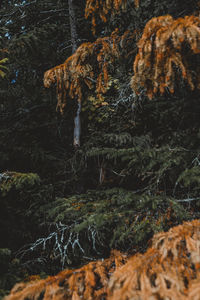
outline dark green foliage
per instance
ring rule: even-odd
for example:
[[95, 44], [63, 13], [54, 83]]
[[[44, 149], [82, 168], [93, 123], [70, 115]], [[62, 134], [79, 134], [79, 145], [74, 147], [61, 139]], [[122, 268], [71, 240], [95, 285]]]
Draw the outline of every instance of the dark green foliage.
[[21, 265], [19, 260], [15, 258], [14, 259], [10, 249], [6, 248], [0, 248], [0, 271], [1, 269], [0, 278], [0, 299], [3, 299], [4, 296], [9, 293], [9, 291], [15, 283], [20, 281], [21, 279], [27, 275]]
[[49, 201], [52, 199], [52, 190], [51, 186], [47, 186], [41, 185], [41, 180], [37, 174], [27, 173], [6, 172], [1, 174], [0, 175], [0, 226], [0, 231], [2, 238], [0, 242], [0, 247], [7, 247], [16, 250], [23, 245], [24, 241], [31, 241], [34, 237], [36, 233], [35, 228], [36, 225], [39, 225], [37, 221], [37, 210], [34, 214], [33, 210], [29, 215], [29, 209], [35, 205], [42, 202]]
[[[87, 132], [85, 129], [83, 146], [65, 163], [68, 173], [65, 183], [65, 192], [73, 196], [56, 197], [54, 201], [39, 207], [35, 206], [35, 211], [39, 211], [37, 222], [42, 223], [40, 212], [45, 211], [45, 217], [49, 226], [45, 234], [38, 236], [38, 240], [24, 249], [24, 259], [32, 255], [45, 258], [47, 264], [44, 268], [51, 266], [78, 265], [90, 258], [102, 257], [109, 254], [110, 249], [115, 248], [125, 251], [145, 251], [147, 243], [154, 233], [164, 230], [183, 221], [199, 217], [199, 148], [198, 119], [199, 103], [197, 95], [182, 98], [160, 99], [156, 102], [142, 101], [134, 101], [134, 112], [131, 103], [119, 103], [113, 112], [111, 102], [109, 107], [103, 107], [96, 112], [96, 117], [88, 123]], [[177, 118], [177, 112], [182, 117]], [[103, 117], [104, 123], [99, 122]], [[190, 122], [187, 121], [190, 115]]]
[[115, 188], [99, 191], [89, 191], [85, 194], [74, 196], [70, 198], [58, 198], [54, 203], [54, 208], [51, 204], [44, 207], [47, 212], [47, 219], [58, 225], [51, 227], [51, 232], [49, 236], [38, 241], [28, 248], [33, 248], [39, 252], [45, 248], [47, 261], [52, 263], [59, 258], [62, 264], [78, 264], [89, 257], [97, 257], [108, 254], [112, 248], [128, 251], [132, 250], [136, 251], [140, 250], [144, 251], [147, 246], [147, 242], [153, 234], [159, 231], [168, 229], [171, 222], [176, 223], [175, 218], [180, 222], [185, 219], [191, 219], [192, 215], [185, 210], [181, 205], [174, 200], [164, 195], [154, 196], [143, 193], [143, 194], [125, 190], [120, 188]]
[[25, 174], [13, 172], [6, 172], [2, 174], [1, 173], [1, 178], [0, 180], [1, 184], [0, 188], [1, 196], [4, 197], [13, 189], [18, 190], [28, 189], [35, 185], [39, 185], [40, 181], [39, 175], [30, 173], [31, 174]]

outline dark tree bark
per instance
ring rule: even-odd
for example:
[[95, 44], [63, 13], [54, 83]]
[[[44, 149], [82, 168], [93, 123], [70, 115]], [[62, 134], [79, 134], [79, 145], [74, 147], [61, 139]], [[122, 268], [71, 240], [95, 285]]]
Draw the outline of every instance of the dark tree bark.
[[70, 25], [71, 36], [72, 46], [72, 52], [73, 54], [76, 50], [78, 46], [77, 47], [77, 42], [78, 38], [76, 24], [75, 12], [73, 2], [73, 0], [68, 0], [69, 11]]
[[[76, 24], [75, 12], [73, 2], [73, 0], [68, 0], [69, 11], [70, 25], [71, 34], [72, 50], [72, 54], [75, 52], [78, 46], [77, 43], [78, 38]], [[78, 107], [76, 116], [74, 119], [74, 137], [73, 144], [75, 148], [76, 148], [80, 147], [80, 143], [81, 127], [80, 112], [81, 114], [81, 104], [78, 100]]]

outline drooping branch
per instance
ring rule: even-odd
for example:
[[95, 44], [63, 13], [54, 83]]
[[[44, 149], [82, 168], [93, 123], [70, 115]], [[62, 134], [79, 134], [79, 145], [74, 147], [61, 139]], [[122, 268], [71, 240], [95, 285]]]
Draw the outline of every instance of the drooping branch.
[[98, 38], [94, 43], [84, 43], [80, 46], [78, 48], [74, 54], [67, 59], [64, 63], [53, 68], [45, 72], [44, 77], [44, 85], [48, 88], [55, 83], [57, 84], [57, 92], [58, 102], [57, 107], [62, 113], [67, 101], [67, 97], [75, 100], [77, 96], [78, 101], [82, 101], [84, 92], [89, 89], [93, 89], [96, 93], [98, 98], [101, 99], [102, 95], [106, 93], [108, 86], [110, 70], [119, 59], [123, 49], [126, 49], [130, 41], [136, 39], [136, 32], [125, 32], [123, 36], [119, 36], [117, 31], [114, 31], [110, 37]]
[[[108, 297], [109, 300], [154, 299], [171, 299], [175, 300], [182, 299], [195, 299], [195, 295], [199, 295], [200, 289], [197, 285], [200, 281], [200, 274], [199, 263], [200, 259], [199, 250], [199, 240], [200, 220], [194, 220], [191, 222], [186, 222], [182, 225], [172, 228], [167, 232], [158, 233], [154, 237], [152, 243], [152, 247], [148, 249], [144, 255], [140, 254], [131, 257], [125, 265], [115, 271], [109, 282]], [[194, 292], [194, 286], [196, 289]]]
[[[99, 38], [93, 43], [89, 42], [81, 44], [74, 53], [64, 63], [53, 68], [45, 72], [44, 77], [44, 84], [48, 89], [53, 84], [57, 84], [57, 108], [62, 114], [63, 112], [68, 98], [75, 99], [78, 103], [78, 107], [77, 114], [74, 120], [75, 124], [74, 135], [74, 145], [80, 145], [80, 140], [78, 143], [78, 136], [80, 139], [80, 120], [79, 115], [81, 111], [81, 103], [88, 90], [93, 90], [97, 96], [94, 100], [98, 98], [98, 102], [97, 106], [105, 105], [103, 96], [107, 91], [109, 87], [109, 77], [119, 59], [127, 57], [127, 52], [129, 52], [130, 45], [130, 41], [134, 43], [137, 38], [137, 32], [126, 31], [122, 36], [118, 36], [118, 30], [115, 30], [109, 37]], [[79, 125], [79, 129], [75, 127]]]
[[124, 254], [122, 254], [118, 251], [112, 251], [110, 258], [103, 260], [98, 260], [90, 263], [76, 270], [65, 270], [61, 272], [56, 276], [50, 276], [46, 279], [40, 280], [34, 280], [34, 277], [30, 279], [30, 282], [22, 283], [18, 283], [12, 290], [9, 296], [7, 296], [5, 300], [16, 300], [35, 299], [39, 300], [41, 294], [44, 300], [57, 299], [72, 299], [77, 300], [81, 299], [85, 300], [92, 299], [105, 299], [107, 291], [106, 291], [110, 275], [118, 268], [126, 262], [127, 256]]
[[142, 87], [146, 89], [147, 96], [151, 99], [158, 92], [164, 94], [166, 88], [173, 94], [175, 87], [176, 78], [181, 75], [182, 79], [187, 83], [191, 90], [200, 89], [200, 84], [199, 67], [198, 63], [191, 65], [193, 55], [200, 54], [200, 18], [193, 16], [188, 16], [175, 20], [169, 15], [151, 19], [147, 24], [138, 45], [139, 51], [135, 59], [133, 68], [134, 70], [134, 76], [132, 77], [131, 86], [136, 93], [139, 93], [140, 87]]
[[[86, 2], [85, 13], [85, 17], [86, 19], [90, 17], [91, 17], [92, 21], [92, 30], [95, 35], [96, 19], [97, 17], [101, 17], [100, 18], [104, 23], [107, 22], [108, 16], [117, 14], [121, 11], [126, 11], [127, 7], [127, 0], [108, 0], [104, 1], [98, 0], [87, 0]], [[139, 7], [139, 0], [133, 0], [132, 2], [134, 3], [135, 7]]]

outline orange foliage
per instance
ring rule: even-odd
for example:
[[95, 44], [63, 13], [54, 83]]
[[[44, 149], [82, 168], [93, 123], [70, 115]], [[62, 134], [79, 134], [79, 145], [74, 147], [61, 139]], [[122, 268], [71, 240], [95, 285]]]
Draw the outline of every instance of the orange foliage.
[[10, 295], [5, 298], [5, 300], [23, 300], [28, 299], [37, 300], [41, 299], [46, 300], [66, 300], [70, 299], [77, 300], [85, 300], [102, 299], [106, 297], [108, 281], [111, 273], [113, 273], [115, 269], [120, 267], [126, 260], [126, 256], [117, 251], [113, 251], [113, 252], [110, 258], [103, 260], [99, 260], [88, 264], [79, 269], [73, 270], [65, 270], [61, 272], [56, 276], [49, 277], [46, 279], [38, 281], [38, 280], [25, 283], [20, 283], [15, 285], [10, 294]]
[[86, 1], [85, 14], [85, 18], [87, 18], [90, 16], [92, 16], [92, 27], [93, 33], [95, 33], [95, 29], [96, 23], [95, 15], [97, 15], [101, 18], [103, 22], [106, 22], [107, 20], [107, 15], [110, 11], [112, 15], [119, 11], [121, 7], [124, 9], [126, 8], [126, 4], [127, 0], [108, 0], [104, 1], [98, 0], [88, 0]]
[[56, 83], [57, 87], [57, 96], [58, 100], [57, 107], [62, 113], [66, 103], [66, 97], [68, 96], [72, 99], [76, 98], [81, 102], [83, 95], [83, 89], [86, 87], [90, 89], [95, 88], [98, 98], [101, 99], [101, 95], [107, 91], [109, 78], [109, 71], [110, 65], [113, 69], [114, 62], [120, 57], [120, 43], [124, 48], [129, 41], [137, 35], [128, 31], [122, 36], [117, 35], [118, 30], [115, 30], [110, 37], [98, 38], [94, 43], [83, 43], [72, 56], [69, 57], [64, 63], [53, 68], [45, 72], [44, 77], [44, 86], [48, 88], [50, 87], [52, 83]]
[[[100, 17], [103, 22], [106, 22], [109, 14], [114, 15], [120, 12], [120, 10], [125, 11], [126, 11], [127, 5], [127, 0], [103, 0], [105, 1], [99, 0], [88, 0], [86, 1], [85, 14], [85, 18], [92, 17], [92, 30], [95, 35], [96, 17], [96, 16]], [[139, 0], [134, 0], [134, 4], [137, 8], [139, 5]]]
[[96, 300], [126, 300], [166, 299], [173, 300], [200, 300], [200, 220], [194, 220], [172, 228], [167, 232], [158, 233], [153, 237], [151, 246], [145, 254], [137, 254], [127, 259], [127, 256], [114, 250], [110, 258], [105, 260], [92, 262], [76, 270], [65, 270], [56, 276], [41, 280], [36, 280], [26, 283], [20, 283], [15, 286], [5, 300], [23, 300], [28, 299], [37, 300], [41, 299], [46, 300], [81, 300], [79, 299]]
[[200, 299], [200, 245], [200, 220], [193, 220], [195, 221], [185, 223], [171, 229], [166, 233], [159, 233], [155, 235], [152, 241], [152, 246], [144, 255], [138, 254], [130, 258], [126, 264], [114, 272], [110, 280], [108, 288], [108, 300], [124, 300], [135, 299], [139, 300], [152, 299], [169, 299], [173, 300]]
[[[151, 19], [146, 25], [142, 36], [138, 44], [139, 51], [135, 59], [133, 68], [134, 72], [131, 83], [132, 88], [138, 93], [140, 87], [144, 87], [146, 89], [147, 95], [150, 99], [159, 91], [162, 95], [167, 87], [172, 94], [174, 92], [175, 84], [174, 86], [176, 73], [178, 68], [183, 78], [192, 90], [196, 87], [200, 90], [200, 83], [199, 68], [198, 64], [194, 65], [195, 70], [190, 68], [191, 59], [193, 55], [200, 53], [200, 18], [193, 16], [188, 16], [174, 20], [170, 15], [167, 15]], [[196, 75], [193, 75], [194, 71], [196, 71]]]

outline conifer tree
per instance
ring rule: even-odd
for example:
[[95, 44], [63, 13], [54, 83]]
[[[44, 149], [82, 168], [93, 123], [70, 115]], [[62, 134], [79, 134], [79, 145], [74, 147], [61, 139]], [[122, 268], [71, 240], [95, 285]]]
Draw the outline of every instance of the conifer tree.
[[[0, 278], [1, 290], [9, 290], [14, 283], [33, 274], [54, 275], [62, 269], [79, 267], [78, 273], [63, 272], [70, 275], [71, 281], [81, 279], [80, 290], [74, 290], [74, 297], [82, 296], [83, 286], [87, 296], [104, 292], [102, 284], [107, 284], [109, 275], [105, 273], [104, 264], [92, 263], [82, 268], [89, 261], [109, 257], [111, 248], [130, 253], [145, 252], [152, 236], [184, 221], [199, 218], [199, 160], [199, 118], [200, 108], [198, 84], [199, 38], [199, 22], [197, 1], [154, 1], [140, 0], [136, 6], [134, 1], [73, 1], [77, 21], [76, 26], [78, 41], [76, 50], [72, 55], [69, 8], [68, 1], [39, 1], [19, 1], [13, 2], [3, 1], [1, 9], [1, 49], [7, 49], [4, 55], [8, 58], [6, 76], [0, 83], [1, 136], [0, 141], [0, 205], [1, 235], [6, 239], [0, 243], [0, 265], [5, 271], [4, 279]], [[82, 103], [82, 144], [75, 152], [72, 146], [74, 117], [77, 111], [77, 99]], [[140, 270], [138, 277], [143, 284], [142, 277], [148, 282], [148, 276], [155, 282], [148, 268], [140, 269], [140, 254], [133, 258], [134, 270]], [[150, 259], [159, 271], [161, 266], [152, 259], [152, 252], [160, 254], [157, 248], [148, 250], [144, 257], [144, 263]], [[119, 285], [124, 286], [119, 277], [114, 277], [110, 296], [114, 297]], [[191, 235], [177, 245], [187, 253], [190, 248], [185, 248], [191, 241]], [[172, 270], [167, 270], [178, 283], [187, 285], [188, 272], [183, 274], [187, 279], [178, 281]], [[63, 281], [52, 281], [59, 294], [62, 287]], [[19, 287], [29, 292], [29, 284], [22, 283]], [[57, 97], [57, 109], [64, 113], [62, 118], [55, 110]], [[163, 289], [170, 293], [175, 291], [163, 285]], [[34, 282], [36, 293], [43, 292]], [[189, 265], [193, 258], [186, 255], [186, 260]], [[127, 292], [138, 293], [131, 286]], [[105, 261], [109, 264], [113, 268], [114, 260]], [[162, 233], [158, 239], [165, 244]], [[93, 285], [85, 284], [91, 277]], [[184, 261], [180, 261], [179, 268], [183, 269]], [[48, 90], [43, 87], [43, 75], [45, 71], [44, 83]], [[170, 87], [174, 89], [174, 93], [169, 92]], [[153, 96], [151, 102], [146, 96]], [[142, 284], [140, 294], [144, 292]]]

